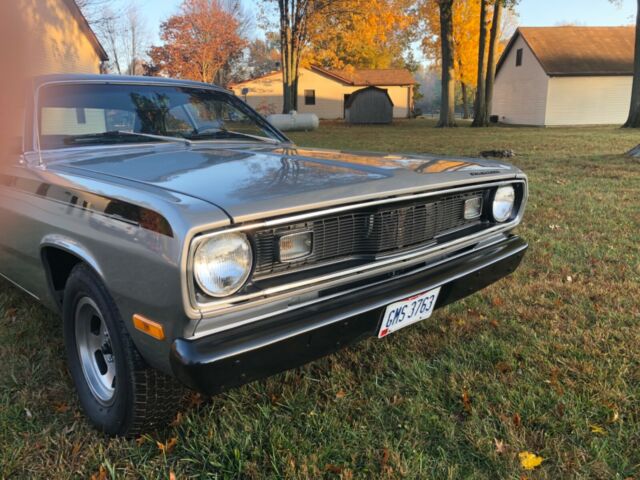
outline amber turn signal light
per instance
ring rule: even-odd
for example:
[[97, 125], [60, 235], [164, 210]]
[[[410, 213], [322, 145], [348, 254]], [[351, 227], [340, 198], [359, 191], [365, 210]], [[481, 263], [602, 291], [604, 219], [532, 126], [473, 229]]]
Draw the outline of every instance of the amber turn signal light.
[[164, 340], [165, 336], [163, 327], [159, 324], [140, 315], [136, 314], [133, 317], [133, 323], [135, 328], [145, 333], [158, 340]]

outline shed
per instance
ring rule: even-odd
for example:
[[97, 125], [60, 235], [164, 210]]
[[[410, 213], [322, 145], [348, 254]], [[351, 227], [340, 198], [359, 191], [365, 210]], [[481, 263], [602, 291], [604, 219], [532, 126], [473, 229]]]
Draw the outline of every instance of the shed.
[[394, 105], [387, 90], [371, 86], [358, 90], [349, 95], [345, 103], [345, 120], [350, 123], [355, 124], [388, 124], [392, 122], [393, 118], [393, 109]]
[[497, 65], [492, 111], [503, 123], [545, 126], [569, 125], [622, 124], [626, 119], [629, 111], [634, 65], [635, 27], [628, 26], [612, 27], [595, 27], [568, 26], [564, 27], [520, 27], [513, 36]]

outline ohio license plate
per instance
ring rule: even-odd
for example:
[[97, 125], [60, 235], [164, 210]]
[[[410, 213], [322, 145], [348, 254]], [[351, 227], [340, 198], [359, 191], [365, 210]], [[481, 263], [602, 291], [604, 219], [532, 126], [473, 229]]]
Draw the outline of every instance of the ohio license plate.
[[382, 338], [402, 328], [428, 318], [432, 315], [441, 286], [434, 289], [394, 303], [390, 305], [386, 308], [378, 335], [378, 338]]

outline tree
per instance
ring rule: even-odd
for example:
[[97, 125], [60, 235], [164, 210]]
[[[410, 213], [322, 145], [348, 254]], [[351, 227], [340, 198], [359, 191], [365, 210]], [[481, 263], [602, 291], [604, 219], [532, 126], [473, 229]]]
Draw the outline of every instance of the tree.
[[[452, 13], [453, 19], [454, 67], [456, 81], [460, 83], [465, 118], [469, 118], [469, 90], [476, 86], [476, 78], [478, 67], [477, 53], [479, 33], [478, 28], [480, 13], [480, 5], [477, 0], [456, 0], [453, 5]], [[437, 63], [441, 62], [441, 55], [440, 18], [437, 0], [425, 0], [421, 6], [421, 15], [424, 20], [425, 35], [422, 41], [422, 48], [425, 55]]]
[[311, 22], [310, 27], [309, 51], [304, 55], [304, 61], [322, 66], [326, 68], [341, 69], [352, 67], [365, 68], [387, 68], [404, 66], [404, 58], [411, 52], [410, 44], [415, 34], [416, 17], [414, 0], [342, 0], [339, 5], [340, 14], [324, 15], [320, 21]]
[[480, 28], [478, 45], [477, 72], [477, 80], [476, 97], [474, 107], [474, 119], [471, 126], [478, 127], [487, 124], [486, 112], [485, 79], [485, 55], [487, 32], [487, 18], [488, 0], [480, 0], [480, 15], [479, 24]]
[[[479, 127], [489, 126], [489, 119], [491, 112], [496, 71], [496, 64], [500, 53], [503, 47], [502, 43], [503, 14], [506, 9], [510, 23], [514, 16], [513, 12], [518, 0], [495, 0], [493, 4], [491, 24], [489, 37], [488, 56], [486, 66], [486, 74], [483, 78], [481, 69], [485, 68], [481, 58], [484, 58], [484, 50], [486, 46], [485, 40], [479, 42], [478, 57], [478, 73], [479, 89], [476, 98], [476, 109], [474, 119], [472, 126]], [[486, 35], [486, 26], [485, 22], [488, 15], [486, 12], [481, 20], [481, 35]]]
[[455, 82], [454, 59], [453, 22], [452, 13], [454, 0], [438, 0], [440, 15], [440, 21], [441, 31], [440, 35], [441, 43], [442, 75], [441, 79], [442, 87], [440, 116], [437, 127], [450, 127], [455, 126]]
[[630, 108], [628, 118], [623, 127], [626, 128], [640, 128], [640, 0], [638, 0], [637, 5], [635, 34], [634, 72], [631, 97]]
[[297, 109], [299, 70], [304, 49], [307, 45], [309, 40], [309, 26], [312, 21], [324, 21], [323, 15], [329, 16], [334, 12], [329, 9], [334, 6], [339, 5], [343, 0], [264, 0], [268, 3], [277, 2], [277, 29], [279, 33], [281, 62], [283, 79], [283, 114]]
[[164, 45], [152, 47], [149, 53], [152, 64], [151, 68], [174, 77], [190, 79], [212, 84], [221, 71], [232, 59], [240, 56], [247, 43], [241, 34], [243, 25], [237, 15], [229, 7], [230, 3], [219, 0], [183, 0], [180, 13], [172, 16], [161, 24], [161, 39]]
[[489, 46], [487, 65], [487, 72], [485, 88], [485, 110], [483, 114], [485, 118], [485, 124], [491, 114], [496, 70], [496, 66], [498, 50], [498, 45], [500, 38], [500, 29], [502, 18], [503, 5], [504, 0], [496, 0], [494, 5], [493, 16], [490, 33]]
[[247, 50], [247, 66], [252, 77], [258, 77], [266, 74], [278, 69], [280, 65], [280, 53], [277, 46], [278, 40], [275, 35], [271, 33], [267, 33], [265, 40], [257, 39], [250, 43]]

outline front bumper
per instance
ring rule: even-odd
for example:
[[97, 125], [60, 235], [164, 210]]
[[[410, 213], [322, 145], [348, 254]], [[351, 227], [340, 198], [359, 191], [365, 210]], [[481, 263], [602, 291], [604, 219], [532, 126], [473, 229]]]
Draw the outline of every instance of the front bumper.
[[527, 248], [526, 242], [516, 236], [510, 236], [505, 241], [408, 276], [341, 297], [331, 299], [260, 321], [194, 340], [178, 339], [173, 342], [170, 360], [174, 375], [187, 386], [207, 394], [212, 394], [298, 366], [333, 352], [367, 337], [376, 335], [381, 321], [382, 314], [387, 305], [438, 286], [442, 287], [436, 306], [439, 308], [471, 294], [513, 272], [521, 261]]

